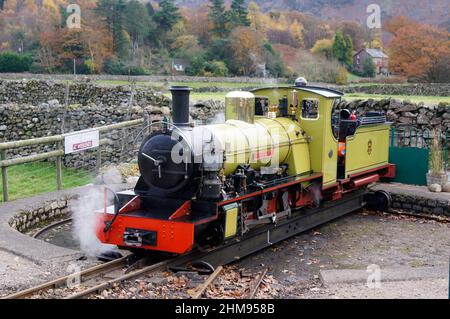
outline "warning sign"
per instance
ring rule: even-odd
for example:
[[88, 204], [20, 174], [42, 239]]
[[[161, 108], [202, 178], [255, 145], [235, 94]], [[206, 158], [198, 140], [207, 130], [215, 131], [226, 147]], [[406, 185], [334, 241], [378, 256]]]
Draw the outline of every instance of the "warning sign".
[[99, 130], [87, 130], [71, 133], [65, 134], [65, 154], [70, 154], [75, 153], [94, 148], [97, 148], [99, 145]]

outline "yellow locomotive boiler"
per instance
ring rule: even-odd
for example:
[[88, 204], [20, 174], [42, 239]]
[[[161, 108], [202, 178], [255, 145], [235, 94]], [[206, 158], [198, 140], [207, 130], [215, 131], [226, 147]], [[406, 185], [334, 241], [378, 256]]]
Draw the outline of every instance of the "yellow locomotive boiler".
[[138, 160], [141, 176], [134, 190], [116, 193], [116, 204], [98, 213], [97, 235], [102, 242], [133, 250], [137, 249], [182, 254], [198, 249], [235, 245], [240, 248], [232, 253], [240, 257], [364, 206], [367, 202], [386, 208], [390, 201], [389, 194], [381, 192], [374, 194], [367, 191], [367, 185], [384, 178], [395, 177], [395, 166], [388, 163], [389, 124], [382, 113], [370, 112], [357, 118], [346, 109], [336, 115], [333, 107], [343, 94], [334, 90], [306, 85], [306, 81], [300, 80], [293, 86], [262, 88], [247, 92], [239, 91], [229, 93], [226, 98], [225, 123], [195, 127], [189, 121], [189, 87], [172, 87], [173, 114], [171, 123], [164, 123], [164, 129], [148, 136], [143, 142], [138, 155]]

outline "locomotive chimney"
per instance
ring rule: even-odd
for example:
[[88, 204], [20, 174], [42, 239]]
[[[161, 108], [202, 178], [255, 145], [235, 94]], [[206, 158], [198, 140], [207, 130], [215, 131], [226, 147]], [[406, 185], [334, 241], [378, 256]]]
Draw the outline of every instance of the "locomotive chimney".
[[191, 90], [189, 87], [183, 86], [173, 86], [170, 90], [172, 94], [172, 114], [173, 124], [177, 126], [189, 126], [189, 98]]

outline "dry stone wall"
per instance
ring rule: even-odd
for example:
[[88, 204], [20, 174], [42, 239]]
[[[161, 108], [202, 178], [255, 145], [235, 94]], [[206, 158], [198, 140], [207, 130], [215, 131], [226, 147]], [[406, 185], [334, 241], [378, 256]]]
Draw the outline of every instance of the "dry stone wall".
[[[44, 81], [25, 80], [23, 81], [0, 81], [0, 142], [13, 141], [60, 134], [131, 120], [145, 118], [149, 121], [162, 119], [163, 115], [170, 112], [169, 106], [170, 100], [149, 88], [132, 88], [128, 86], [108, 87], [103, 87], [81, 82], [67, 84]], [[142, 139], [144, 134], [143, 127], [139, 126], [132, 129], [117, 130], [101, 136], [110, 140], [110, 144], [102, 147], [102, 160], [104, 164], [117, 163], [127, 156], [127, 150]], [[65, 166], [76, 167], [91, 167], [96, 165], [96, 154], [92, 150], [78, 155], [64, 156]], [[51, 144], [34, 147], [29, 147], [8, 151], [8, 158], [30, 155], [54, 150], [56, 146]]]
[[389, 121], [393, 122], [394, 127], [411, 126], [420, 129], [427, 129], [431, 130], [435, 129], [439, 129], [443, 131], [450, 131], [450, 105], [443, 103], [436, 105], [415, 104], [408, 101], [402, 101], [395, 99], [385, 99], [377, 101], [372, 99], [366, 100], [361, 100], [347, 101], [344, 99], [337, 104], [337, 109], [345, 109], [356, 110], [359, 115], [366, 113], [368, 111], [384, 111]]

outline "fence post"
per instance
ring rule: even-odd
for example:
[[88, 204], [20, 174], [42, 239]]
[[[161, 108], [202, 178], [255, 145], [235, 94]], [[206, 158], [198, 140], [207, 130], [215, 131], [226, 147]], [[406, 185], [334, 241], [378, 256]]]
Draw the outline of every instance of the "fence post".
[[144, 131], [145, 129], [148, 130], [144, 133], [150, 134], [151, 132], [151, 118], [150, 114], [146, 111], [144, 113]]
[[99, 145], [97, 149], [96, 167], [96, 171], [97, 175], [100, 173], [101, 165], [101, 145]]
[[[3, 196], [3, 202], [5, 202], [9, 201], [8, 182], [8, 180], [7, 167], [2, 167], [1, 170], [2, 178]], [[0, 153], [0, 159], [2, 160], [6, 160], [6, 150], [2, 150]]]
[[[62, 156], [57, 156], [56, 159], [56, 171], [57, 189], [58, 191], [63, 189], [62, 176]], [[63, 143], [59, 142], [57, 144], [57, 148], [59, 151], [62, 147], [62, 144]]]

